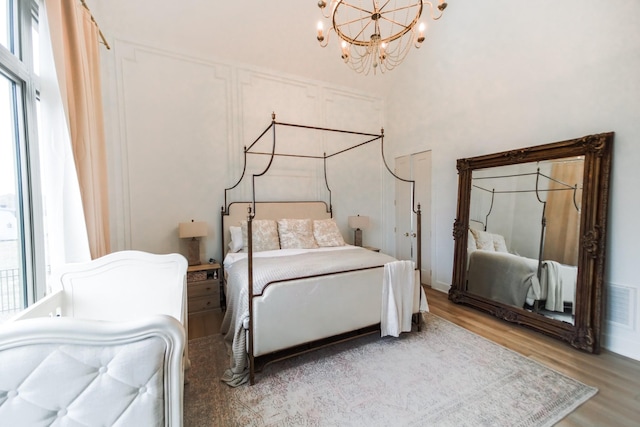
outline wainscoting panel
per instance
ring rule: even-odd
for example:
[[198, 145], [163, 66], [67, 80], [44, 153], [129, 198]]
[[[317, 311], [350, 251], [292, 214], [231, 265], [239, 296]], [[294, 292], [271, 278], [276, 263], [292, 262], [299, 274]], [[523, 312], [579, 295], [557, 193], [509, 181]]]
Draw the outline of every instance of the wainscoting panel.
[[120, 194], [123, 211], [123, 219], [125, 239], [125, 247], [159, 253], [168, 252], [185, 252], [186, 245], [177, 237], [177, 223], [191, 220], [208, 221], [210, 226], [209, 237], [204, 239], [204, 248], [213, 255], [216, 242], [217, 213], [221, 204], [217, 183], [224, 181], [230, 132], [231, 74], [228, 66], [193, 59], [140, 46], [125, 45], [118, 44], [117, 55], [121, 117], [120, 123], [121, 167], [126, 176]]
[[[219, 212], [224, 203], [224, 188], [234, 186], [242, 174], [244, 152], [271, 123], [273, 112], [278, 122], [378, 133], [382, 124], [382, 99], [324, 83], [222, 61], [198, 59], [116, 39], [112, 68], [107, 70], [107, 80], [116, 90], [116, 103], [106, 108], [114, 141], [110, 160], [114, 246], [112, 250], [135, 249], [156, 252], [186, 252], [186, 243], [179, 240], [177, 233], [178, 222], [193, 220], [208, 222], [210, 233], [201, 243], [202, 259], [223, 257], [219, 242]], [[378, 142], [328, 162], [328, 177], [336, 219], [346, 238], [353, 234], [347, 227], [347, 216], [359, 213], [372, 216], [372, 228], [365, 232], [365, 244], [382, 245], [383, 205], [382, 165]], [[267, 175], [256, 178], [256, 200], [284, 200], [305, 199], [330, 201], [325, 184], [323, 160], [276, 157]], [[334, 134], [277, 126], [278, 150], [321, 157], [323, 153], [346, 141]], [[243, 183], [229, 193], [229, 200], [250, 199], [251, 175], [262, 173], [269, 163], [270, 155], [255, 155], [249, 160]], [[271, 153], [273, 136], [270, 130], [256, 146], [254, 151]]]
[[[374, 141], [329, 160], [328, 165], [330, 184], [335, 185], [334, 202], [338, 208], [335, 213], [340, 219], [357, 214], [369, 216], [371, 221], [369, 229], [363, 231], [363, 244], [377, 247], [388, 253], [393, 253], [391, 245], [393, 238], [393, 217], [389, 215], [387, 205], [392, 205], [393, 196], [385, 191], [385, 179], [393, 183], [393, 178], [386, 172], [381, 156], [381, 141]], [[382, 115], [383, 103], [379, 98], [336, 88], [325, 88], [323, 92], [323, 115], [327, 123], [336, 128], [354, 130], [379, 135], [383, 126], [383, 119]], [[324, 141], [326, 151], [331, 153], [352, 145], [356, 142], [364, 142], [371, 138], [363, 136], [336, 137]], [[353, 230], [346, 229], [347, 242], [353, 241]]]
[[[275, 113], [277, 122], [318, 126], [318, 91], [317, 84], [292, 77], [282, 77], [263, 71], [247, 69], [238, 69], [238, 123], [242, 146], [250, 146], [272, 121], [272, 113]], [[318, 196], [316, 183], [322, 172], [322, 160], [301, 160], [296, 158], [276, 157], [266, 175], [256, 179], [256, 197], [262, 200], [276, 200], [282, 197], [283, 192], [288, 194], [288, 199], [307, 197], [316, 200]], [[322, 148], [318, 143], [320, 135], [307, 132], [294, 128], [279, 126], [276, 129], [276, 152], [280, 153], [322, 156]], [[253, 174], [260, 174], [269, 166], [270, 156], [249, 155], [246, 173]], [[273, 145], [273, 131], [269, 131], [251, 150], [270, 153]], [[248, 199], [250, 195], [250, 183], [248, 179], [238, 189], [241, 198]], [[242, 159], [236, 156], [231, 164], [233, 170], [242, 170]], [[292, 175], [302, 178], [293, 180], [285, 178]], [[236, 147], [233, 152], [242, 153], [241, 147]]]

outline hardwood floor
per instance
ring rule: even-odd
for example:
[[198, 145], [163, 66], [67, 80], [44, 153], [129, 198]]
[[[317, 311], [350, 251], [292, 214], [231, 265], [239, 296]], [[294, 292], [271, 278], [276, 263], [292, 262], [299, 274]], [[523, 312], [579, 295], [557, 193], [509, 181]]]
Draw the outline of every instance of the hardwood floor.
[[[564, 374], [599, 389], [597, 394], [570, 414], [557, 425], [561, 427], [576, 426], [609, 426], [613, 427], [640, 426], [640, 362], [604, 350], [598, 355], [583, 353], [566, 344], [523, 327], [505, 322], [469, 307], [455, 304], [449, 301], [445, 293], [426, 288], [427, 297], [431, 313], [441, 317]], [[212, 313], [189, 316], [189, 338], [191, 339], [219, 332], [219, 326], [222, 319], [222, 312]]]

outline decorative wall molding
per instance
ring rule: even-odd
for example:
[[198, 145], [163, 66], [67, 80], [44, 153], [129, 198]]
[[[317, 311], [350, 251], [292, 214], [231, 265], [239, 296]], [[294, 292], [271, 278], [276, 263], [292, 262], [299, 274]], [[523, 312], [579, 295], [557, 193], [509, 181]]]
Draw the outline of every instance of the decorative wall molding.
[[[175, 83], [188, 77], [189, 71], [208, 76], [209, 80], [218, 82], [216, 97], [212, 96], [207, 104], [195, 105], [193, 112], [180, 112], [196, 119], [200, 110], [217, 108], [211, 104], [221, 105], [222, 116], [210, 117], [230, 130], [218, 134], [225, 140], [224, 146], [231, 145], [233, 134], [232, 98], [232, 69], [226, 64], [214, 61], [208, 61], [117, 39], [114, 43], [114, 74], [105, 76], [106, 86], [116, 87], [117, 99], [116, 108], [105, 106], [106, 113], [117, 130], [110, 133], [118, 140], [109, 142], [113, 153], [110, 159], [110, 165], [112, 188], [112, 202], [115, 226], [114, 231], [118, 249], [140, 248], [141, 242], [134, 242], [136, 218], [141, 214], [133, 205], [136, 191], [144, 191], [136, 186], [136, 171], [131, 169], [142, 161], [141, 156], [148, 156], [149, 161], [157, 161], [157, 152], [168, 144], [180, 144], [184, 153], [197, 148], [198, 144], [189, 144], [189, 141], [163, 141], [162, 133], [158, 132], [155, 149], [148, 150], [147, 154], [138, 152], [149, 143], [139, 136], [146, 131], [140, 126], [153, 124], [154, 128], [172, 127], [174, 132], [181, 125], [168, 123], [167, 117], [154, 117], [150, 115], [157, 102], [151, 97], [144, 99], [135, 96], [142, 93], [141, 85], [149, 85], [149, 94], [156, 90], [161, 95]], [[167, 236], [160, 245], [162, 250], [177, 250], [177, 247], [170, 247], [173, 237]], [[150, 242], [142, 246], [152, 247], [159, 242]], [[166, 68], [152, 66], [156, 62], [162, 63]], [[203, 92], [212, 88], [202, 87]], [[203, 82], [192, 82], [196, 85]], [[142, 240], [146, 239], [142, 233]]]
[[[111, 137], [110, 174], [114, 250], [139, 249], [160, 252], [182, 252], [182, 244], [173, 232], [178, 222], [194, 217], [208, 222], [213, 236], [219, 236], [219, 212], [224, 188], [235, 184], [242, 169], [243, 151], [270, 123], [272, 111], [276, 113], [279, 122], [377, 132], [381, 127], [384, 106], [382, 98], [320, 82], [239, 64], [193, 57], [123, 40], [115, 40], [112, 63], [103, 78], [106, 87], [114, 88], [116, 102], [105, 107]], [[350, 203], [359, 203], [364, 211], [380, 210], [380, 231], [370, 233], [369, 237], [380, 243], [385, 239], [382, 224], [389, 226], [384, 209], [385, 193], [380, 159], [371, 160], [364, 156], [367, 179], [360, 183], [367, 197], [353, 200], [342, 195], [340, 214], [347, 215], [355, 209]], [[312, 193], [318, 201], [326, 199], [322, 160], [313, 166], [289, 166], [282, 164], [265, 180], [275, 188], [281, 183], [295, 182], [304, 195]], [[208, 236], [202, 245], [207, 257], [222, 258], [217, 237]], [[332, 176], [332, 190], [348, 183], [351, 177]], [[325, 148], [321, 143], [317, 149], [319, 156]], [[248, 196], [248, 187], [238, 190]], [[282, 192], [276, 189], [271, 192], [279, 196]], [[172, 201], [167, 194], [175, 195]]]

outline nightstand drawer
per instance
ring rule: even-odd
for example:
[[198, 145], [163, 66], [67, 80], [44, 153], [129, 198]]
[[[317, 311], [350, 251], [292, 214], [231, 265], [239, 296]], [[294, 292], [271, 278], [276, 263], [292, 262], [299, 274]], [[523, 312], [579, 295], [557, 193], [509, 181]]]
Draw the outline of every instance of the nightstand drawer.
[[213, 310], [220, 310], [221, 304], [221, 297], [220, 293], [221, 277], [220, 279], [221, 267], [219, 263], [211, 263], [209, 264], [201, 264], [187, 267], [187, 283], [188, 313], [190, 314]]
[[220, 309], [220, 300], [219, 295], [211, 295], [207, 296], [194, 298], [188, 298], [188, 312], [193, 313], [210, 310]]
[[195, 282], [189, 283], [188, 288], [188, 297], [191, 298], [206, 296], [215, 296], [219, 298], [219, 291], [220, 285], [219, 280], [209, 280], [201, 282]]

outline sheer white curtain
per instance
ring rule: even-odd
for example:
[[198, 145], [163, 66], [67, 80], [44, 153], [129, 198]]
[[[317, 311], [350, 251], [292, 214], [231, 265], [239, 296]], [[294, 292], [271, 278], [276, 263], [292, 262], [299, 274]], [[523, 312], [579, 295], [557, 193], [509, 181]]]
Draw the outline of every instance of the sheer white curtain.
[[91, 257], [97, 258], [110, 252], [110, 241], [106, 155], [100, 73], [99, 31], [88, 10], [77, 0], [46, 0], [46, 12], [57, 79], [60, 89], [60, 96], [68, 125], [74, 162], [77, 173]]
[[41, 2], [40, 25], [40, 74], [41, 86], [39, 128], [41, 171], [45, 216], [45, 227], [47, 234], [47, 252], [50, 266], [53, 271], [65, 263], [87, 261], [91, 258], [76, 169], [71, 146], [68, 125], [61, 97], [52, 51], [47, 15], [45, 9], [47, 5]]

